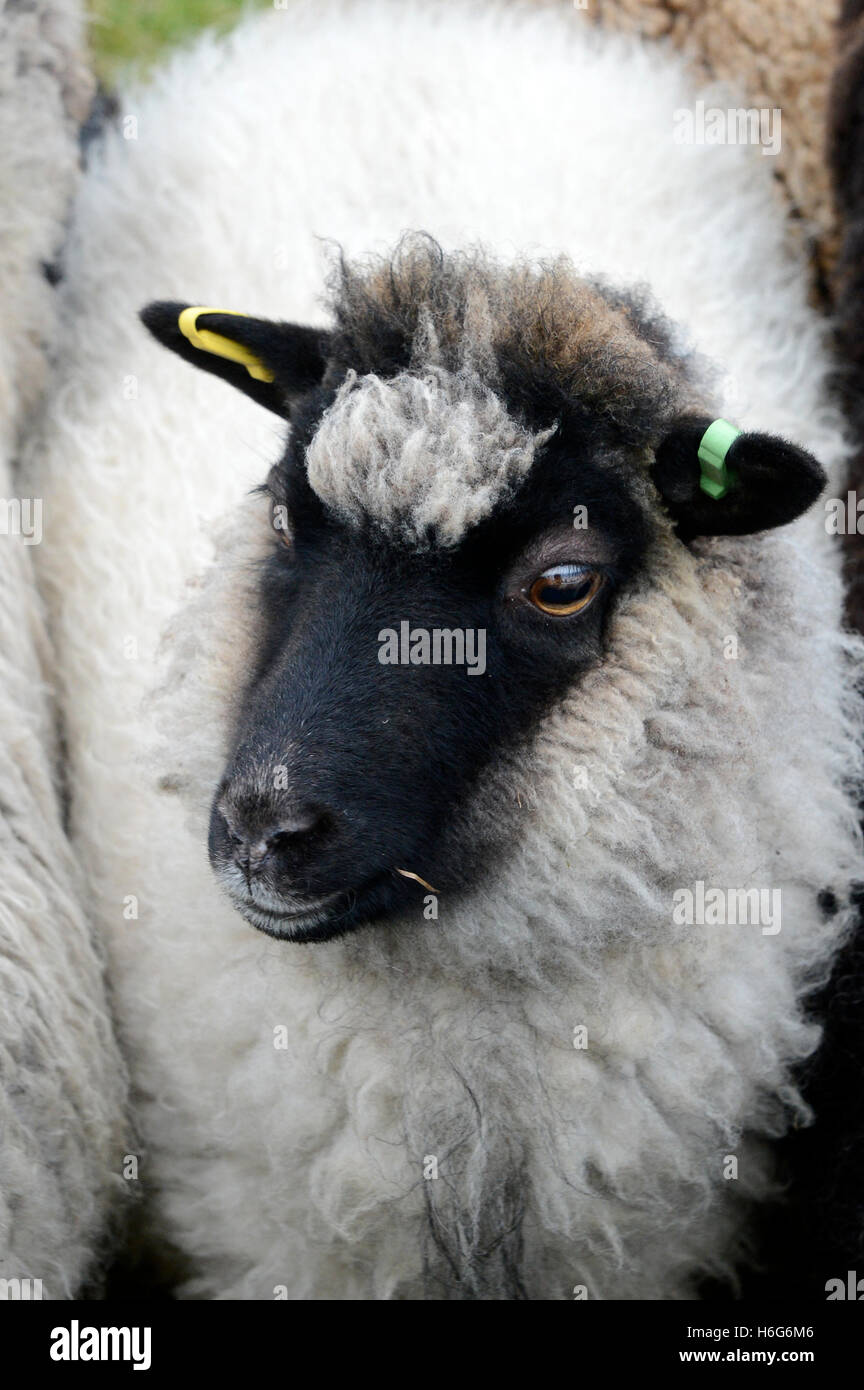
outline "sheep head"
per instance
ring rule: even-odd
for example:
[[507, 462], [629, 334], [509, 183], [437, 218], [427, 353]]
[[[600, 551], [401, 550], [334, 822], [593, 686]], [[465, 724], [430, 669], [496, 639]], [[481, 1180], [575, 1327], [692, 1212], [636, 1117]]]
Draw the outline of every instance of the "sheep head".
[[515, 805], [505, 794], [477, 812], [477, 786], [536, 735], [549, 711], [603, 660], [607, 631], [622, 593], [646, 580], [646, 557], [657, 534], [676, 534], [680, 544], [711, 534], [748, 534], [791, 521], [814, 502], [825, 481], [819, 465], [802, 449], [763, 434], [740, 433], [727, 453], [724, 485], [705, 489], [699, 448], [713, 417], [692, 358], [646, 297], [577, 276], [569, 264], [496, 266], [481, 254], [447, 255], [426, 239], [411, 239], [387, 262], [340, 268], [328, 330], [167, 303], [150, 304], [141, 317], [158, 340], [291, 422], [285, 449], [266, 481], [274, 530], [258, 588], [257, 648], [226, 768], [211, 805], [209, 848], [214, 872], [241, 914], [262, 931], [292, 940], [324, 940], [381, 919], [407, 920], [425, 889], [450, 895], [478, 887], [518, 832]]

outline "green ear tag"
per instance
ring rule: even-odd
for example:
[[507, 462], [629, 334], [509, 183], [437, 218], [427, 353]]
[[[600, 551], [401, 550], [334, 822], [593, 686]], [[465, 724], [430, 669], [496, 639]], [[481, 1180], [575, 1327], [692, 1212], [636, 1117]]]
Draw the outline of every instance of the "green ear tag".
[[701, 467], [700, 488], [715, 500], [721, 499], [734, 484], [734, 475], [727, 469], [725, 460], [730, 447], [742, 432], [723, 418], [712, 422], [702, 437], [698, 449], [698, 457]]

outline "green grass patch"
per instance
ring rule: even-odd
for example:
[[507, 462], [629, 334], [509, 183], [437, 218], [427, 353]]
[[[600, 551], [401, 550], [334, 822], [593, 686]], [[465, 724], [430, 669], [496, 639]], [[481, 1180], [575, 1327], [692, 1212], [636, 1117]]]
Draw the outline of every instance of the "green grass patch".
[[121, 68], [132, 67], [138, 72], [146, 72], [165, 52], [206, 27], [216, 27], [224, 31], [231, 27], [251, 8], [270, 8], [272, 0], [196, 0], [88, 0], [89, 40], [95, 69], [99, 78], [110, 88]]

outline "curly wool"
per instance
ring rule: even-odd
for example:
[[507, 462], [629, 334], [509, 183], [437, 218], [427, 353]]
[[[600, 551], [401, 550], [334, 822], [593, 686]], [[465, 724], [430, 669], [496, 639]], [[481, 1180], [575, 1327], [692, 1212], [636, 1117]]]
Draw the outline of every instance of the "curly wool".
[[532, 436], [508, 415], [500, 401], [469, 372], [457, 378], [427, 365], [422, 374], [405, 373], [388, 382], [370, 374], [358, 381], [354, 373], [346, 380], [312, 440], [307, 456], [309, 482], [320, 498], [338, 514], [358, 525], [367, 517], [422, 549], [434, 540], [438, 545], [454, 546], [471, 526], [491, 513], [497, 501], [528, 473], [537, 448], [549, 432]]

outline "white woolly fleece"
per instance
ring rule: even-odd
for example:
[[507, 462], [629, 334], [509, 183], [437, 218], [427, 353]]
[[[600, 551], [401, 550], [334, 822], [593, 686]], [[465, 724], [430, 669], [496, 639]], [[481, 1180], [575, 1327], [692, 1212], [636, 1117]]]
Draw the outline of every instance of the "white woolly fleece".
[[[449, 248], [482, 239], [501, 253], [567, 251], [582, 268], [646, 280], [703, 351], [730, 367], [728, 412], [744, 424], [786, 433], [818, 454], [840, 488], [843, 455], [838, 418], [827, 403], [825, 329], [806, 302], [806, 266], [789, 251], [768, 165], [755, 150], [674, 145], [672, 113], [697, 95], [666, 55], [596, 38], [566, 9], [304, 1], [247, 22], [226, 42], [205, 38], [122, 104], [138, 121], [137, 141], [111, 136], [83, 184], [70, 241], [63, 331], [53, 402], [30, 467], [46, 497], [46, 543], [36, 558], [54, 621], [69, 748], [73, 830], [108, 944], [136, 1085], [154, 1219], [193, 1262], [187, 1296], [259, 1299], [417, 1297], [430, 1249], [428, 1213], [478, 1296], [514, 1296], [504, 1251], [480, 1268], [463, 1254], [521, 1214], [523, 1287], [531, 1298], [568, 1299], [577, 1284], [599, 1298], [687, 1298], [700, 1271], [729, 1269], [742, 1241], [744, 1202], [771, 1186], [766, 1138], [781, 1132], [798, 1106], [789, 1070], [818, 1040], [801, 1015], [803, 980], [825, 972], [847, 914], [823, 923], [815, 895], [861, 872], [849, 779], [857, 771], [856, 731], [849, 720], [838, 553], [817, 512], [773, 536], [700, 542], [690, 551], [665, 534], [651, 557], [649, 581], [618, 606], [606, 659], [548, 718], [530, 753], [497, 769], [477, 801], [480, 817], [503, 795], [521, 807], [523, 835], [492, 889], [439, 905], [439, 918], [308, 948], [262, 939], [228, 908], [212, 880], [205, 852], [206, 804], [222, 767], [230, 705], [250, 641], [247, 553], [266, 542], [262, 499], [242, 500], [281, 447], [272, 416], [148, 342], [135, 314], [147, 300], [167, 297], [320, 322], [321, 236], [339, 239], [351, 255], [390, 248], [405, 228], [425, 228]], [[782, 930], [673, 926], [672, 892], [698, 883], [782, 888]], [[191, 579], [193, 605], [169, 627], [170, 682], [158, 705], [171, 747], [157, 762], [141, 703], [163, 680], [156, 648]], [[738, 1157], [738, 1180], [722, 1178], [728, 1154]]]
[[[96, 1273], [113, 1208], [123, 1187], [125, 1075], [113, 1036], [100, 953], [82, 907], [85, 886], [63, 829], [59, 789], [54, 778], [60, 754], [48, 686], [52, 664], [31, 563], [40, 528], [37, 498], [12, 468], [18, 437], [45, 381], [45, 351], [56, 329], [56, 299], [41, 266], [58, 253], [78, 166], [77, 123], [85, 113], [90, 84], [84, 67], [79, 6], [71, 0], [5, 7], [0, 18], [0, 205], [4, 214], [0, 243], [0, 675], [0, 1281], [41, 1280], [44, 1299], [73, 1298]], [[4, 1297], [16, 1297], [21, 1287], [4, 1283]], [[28, 536], [16, 532], [19, 514]]]

